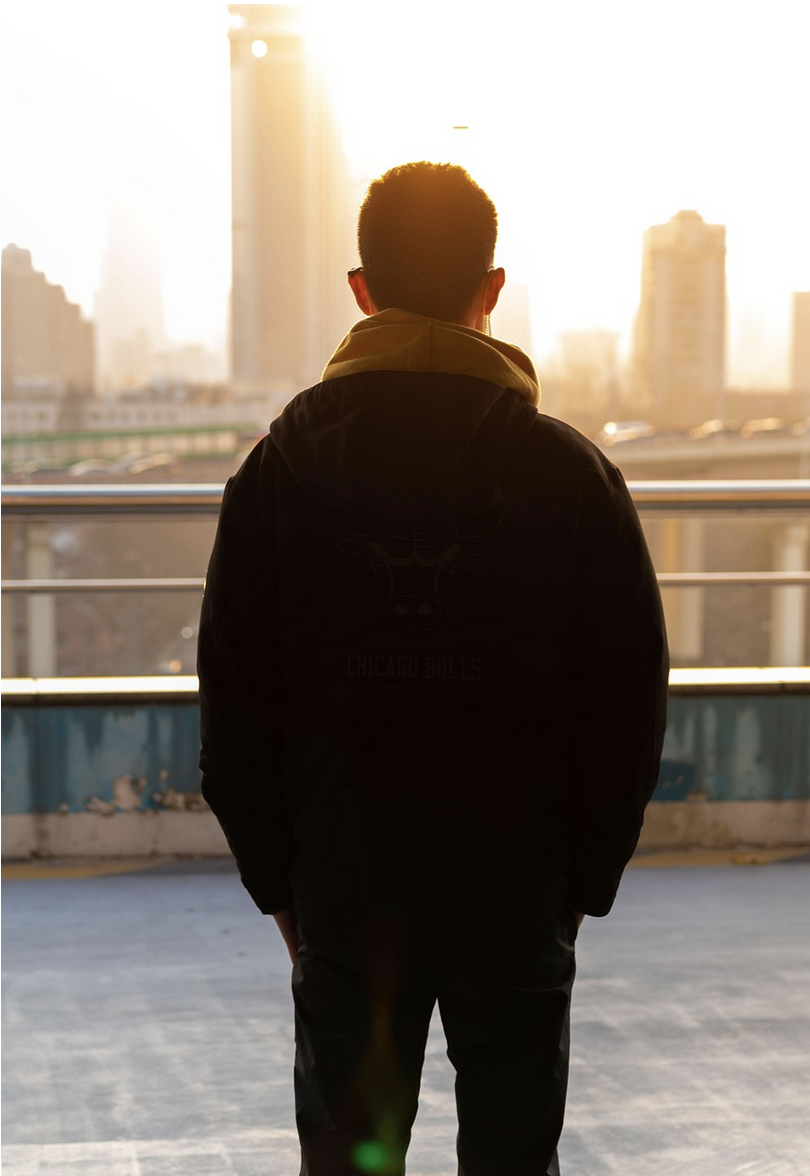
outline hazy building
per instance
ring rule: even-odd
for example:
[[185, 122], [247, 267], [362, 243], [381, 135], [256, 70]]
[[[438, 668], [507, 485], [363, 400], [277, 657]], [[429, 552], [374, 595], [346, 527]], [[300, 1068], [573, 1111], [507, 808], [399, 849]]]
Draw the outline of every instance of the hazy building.
[[723, 416], [726, 304], [725, 269], [725, 226], [706, 224], [696, 211], [681, 211], [666, 224], [650, 227], [644, 235], [640, 303], [635, 327], [633, 365], [634, 398], [644, 407], [647, 418], [659, 427], [683, 427]]
[[810, 395], [810, 291], [793, 293], [791, 355], [791, 387], [794, 392]]
[[299, 6], [280, 4], [230, 4], [231, 26], [233, 272], [231, 302], [232, 375], [236, 389], [272, 390], [283, 398], [316, 381], [332, 351], [358, 315], [346, 282], [346, 270], [356, 262], [354, 211], [348, 206], [349, 186], [341, 140], [330, 113], [324, 81], [308, 52]]
[[529, 286], [507, 281], [500, 294], [496, 308], [493, 312], [491, 325], [493, 336], [516, 345], [531, 356], [533, 352], [532, 327]]
[[2, 390], [4, 395], [24, 394], [34, 389], [59, 394], [72, 390], [92, 391], [94, 384], [94, 325], [84, 317], [79, 306], [69, 301], [62, 287], [49, 283], [44, 274], [34, 269], [30, 252], [10, 243], [2, 250]]
[[554, 353], [547, 360], [541, 378], [543, 393], [541, 404], [543, 411], [563, 419], [587, 434], [594, 434], [610, 420], [616, 421], [620, 416], [619, 393], [618, 333], [603, 329], [566, 332], [558, 335]]
[[158, 355], [159, 380], [212, 385], [222, 383], [227, 379], [227, 373], [224, 352], [208, 347], [201, 343], [188, 343], [169, 346]]
[[150, 201], [133, 181], [115, 196], [109, 215], [107, 246], [102, 260], [101, 281], [94, 302], [94, 316], [97, 326], [99, 383], [104, 390], [116, 390], [140, 386], [157, 375], [156, 356], [166, 345], [159, 249], [150, 225], [154, 218], [149, 207]]

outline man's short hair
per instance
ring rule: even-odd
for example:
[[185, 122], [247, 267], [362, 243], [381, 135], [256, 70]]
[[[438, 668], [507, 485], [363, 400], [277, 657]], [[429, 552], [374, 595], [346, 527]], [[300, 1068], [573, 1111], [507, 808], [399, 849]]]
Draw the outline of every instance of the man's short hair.
[[497, 210], [488, 196], [461, 166], [421, 161], [392, 168], [370, 186], [360, 210], [358, 222], [358, 246], [368, 292], [377, 310], [395, 307], [446, 321], [458, 321], [470, 306], [487, 269], [492, 265], [497, 234]]

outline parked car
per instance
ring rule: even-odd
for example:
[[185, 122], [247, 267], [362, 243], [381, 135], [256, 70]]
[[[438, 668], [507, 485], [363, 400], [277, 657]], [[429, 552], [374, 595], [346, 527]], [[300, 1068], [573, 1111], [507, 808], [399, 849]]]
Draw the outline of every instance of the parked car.
[[643, 421], [630, 421], [618, 422], [608, 421], [594, 438], [600, 446], [609, 447], [618, 443], [652, 437], [655, 431], [653, 426], [649, 422]]

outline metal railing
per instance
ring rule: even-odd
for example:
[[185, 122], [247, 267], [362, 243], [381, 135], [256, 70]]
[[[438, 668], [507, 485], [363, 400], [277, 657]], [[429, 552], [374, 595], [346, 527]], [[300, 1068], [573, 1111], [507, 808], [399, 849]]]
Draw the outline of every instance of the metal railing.
[[[203, 591], [204, 577], [140, 577], [136, 578], [52, 579], [11, 579], [2, 581], [2, 592], [14, 594], [49, 594], [146, 591], [153, 592], [178, 592]], [[726, 586], [773, 587], [810, 586], [810, 572], [760, 571], [753, 572], [657, 572], [657, 579], [660, 587], [695, 587]]]
[[174, 515], [200, 515], [214, 517], [218, 514], [224, 487], [206, 483], [182, 484], [121, 484], [83, 485], [5, 485], [0, 493], [4, 519], [30, 521], [50, 519], [55, 515], [73, 518], [87, 517], [159, 514], [164, 517]]
[[[146, 515], [154, 513], [217, 515], [224, 487], [207, 483], [86, 485], [4, 485], [1, 492], [3, 512], [6, 518], [27, 518], [49, 516], [56, 512], [68, 515], [131, 514]], [[810, 509], [810, 479], [750, 480], [634, 480], [627, 483], [638, 509], [646, 511], [721, 511], [734, 510], [757, 511]]]
[[21, 594], [112, 592], [148, 591], [178, 592], [202, 591], [204, 584], [204, 577], [132, 577], [120, 578], [68, 579], [67, 578], [2, 580], [2, 592]]
[[[157, 673], [177, 682], [193, 668], [194, 639], [203, 575], [160, 575], [161, 570], [199, 571], [206, 565], [223, 491], [218, 484], [9, 485], [2, 488], [3, 523], [10, 525], [8, 552], [12, 576], [2, 581], [4, 691], [9, 681], [56, 681], [83, 673], [109, 691], [113, 676], [127, 673], [144, 682]], [[674, 665], [700, 667], [749, 666], [769, 666], [777, 672], [810, 662], [808, 592], [810, 585], [810, 480], [753, 480], [744, 481], [632, 481], [627, 484], [642, 518], [658, 569]], [[117, 524], [155, 525], [155, 542], [141, 529], [143, 575], [132, 575], [132, 558]], [[75, 524], [92, 559], [74, 561], [58, 549], [60, 528], [68, 535]], [[158, 532], [163, 523], [184, 533], [180, 547]], [[798, 688], [780, 678], [774, 689]], [[747, 680], [759, 683], [758, 671], [747, 670]], [[722, 570], [704, 570], [709, 559]], [[124, 557], [123, 576], [113, 575]], [[755, 560], [762, 570], [745, 570]], [[719, 594], [728, 589], [733, 595], [726, 601]]]
[[[59, 485], [37, 486], [14, 485], [2, 487], [3, 519], [8, 521], [33, 522], [59, 519], [148, 516], [217, 516], [221, 503], [222, 487], [209, 484], [163, 484], [143, 485], [122, 484], [83, 486]], [[661, 515], [717, 513], [810, 512], [810, 480], [751, 480], [743, 481], [629, 481], [628, 487], [639, 512]], [[81, 579], [51, 578], [11, 579], [1, 581], [2, 592], [17, 594], [39, 594], [148, 591], [153, 592], [177, 592], [202, 591], [203, 577], [129, 577]], [[810, 571], [658, 572], [659, 586], [675, 588], [719, 586], [793, 587], [810, 585]]]

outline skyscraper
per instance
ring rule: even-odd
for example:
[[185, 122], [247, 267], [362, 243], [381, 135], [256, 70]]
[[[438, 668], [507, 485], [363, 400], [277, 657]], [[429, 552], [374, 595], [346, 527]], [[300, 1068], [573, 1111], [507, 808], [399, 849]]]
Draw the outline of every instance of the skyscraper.
[[358, 315], [346, 282], [346, 270], [355, 262], [356, 250], [347, 176], [340, 138], [330, 115], [324, 80], [309, 55], [299, 7], [285, 4], [230, 4], [231, 22], [233, 273], [231, 304], [232, 377], [237, 390], [268, 391], [284, 398], [315, 382], [334, 348]]
[[643, 404], [646, 415], [658, 427], [688, 427], [710, 418], [722, 417], [725, 376], [725, 333], [726, 311], [725, 267], [725, 226], [706, 224], [696, 211], [681, 211], [666, 224], [653, 226], [644, 233], [640, 305], [635, 326], [633, 368], [635, 398]]
[[102, 390], [118, 390], [145, 385], [156, 375], [156, 355], [166, 346], [159, 248], [152, 226], [155, 220], [152, 197], [148, 194], [147, 186], [129, 175], [115, 193], [109, 211], [107, 243], [102, 262], [100, 285], [94, 300], [94, 318], [97, 324], [99, 377]]
[[791, 386], [794, 391], [810, 396], [810, 290], [793, 293], [792, 312], [791, 366]]

